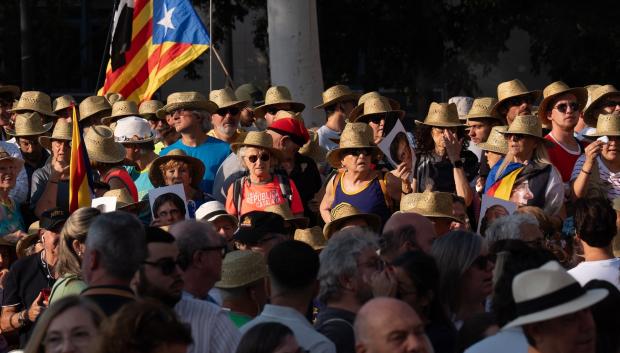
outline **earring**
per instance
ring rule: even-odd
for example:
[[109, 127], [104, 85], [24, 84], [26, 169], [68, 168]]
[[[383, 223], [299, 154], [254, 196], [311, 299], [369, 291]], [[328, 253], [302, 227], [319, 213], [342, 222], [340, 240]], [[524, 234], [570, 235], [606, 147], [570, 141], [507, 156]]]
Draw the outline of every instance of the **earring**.
[[77, 254], [80, 258], [82, 256], [82, 252], [77, 252]]

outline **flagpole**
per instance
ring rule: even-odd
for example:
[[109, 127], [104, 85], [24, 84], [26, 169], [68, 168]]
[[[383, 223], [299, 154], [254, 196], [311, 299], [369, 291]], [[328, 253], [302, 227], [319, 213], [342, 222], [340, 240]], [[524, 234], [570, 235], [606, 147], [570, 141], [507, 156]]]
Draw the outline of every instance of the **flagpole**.
[[215, 55], [219, 63], [223, 70], [227, 80], [230, 85], [232, 89], [235, 89], [235, 86], [233, 81], [230, 75], [221, 58], [219, 54], [215, 48], [213, 47], [211, 47], [212, 51]]
[[112, 15], [110, 20], [110, 24], [108, 32], [101, 62], [98, 74], [96, 86], [94, 91], [96, 95], [101, 85], [101, 80], [105, 77], [105, 73], [108, 55], [110, 49], [110, 45], [115, 13], [117, 8], [117, 0], [114, 0], [113, 4]]
[[209, 35], [211, 36], [211, 40], [209, 54], [209, 90], [211, 91], [213, 90], [212, 79], [212, 54], [214, 50], [213, 39], [212, 22], [213, 24], [212, 17], [212, 0], [209, 0]]

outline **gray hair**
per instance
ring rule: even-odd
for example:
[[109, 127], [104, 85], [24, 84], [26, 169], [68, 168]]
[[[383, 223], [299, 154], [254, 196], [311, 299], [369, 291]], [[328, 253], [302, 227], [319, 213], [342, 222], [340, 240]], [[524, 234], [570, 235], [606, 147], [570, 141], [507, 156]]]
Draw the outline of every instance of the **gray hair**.
[[320, 268], [318, 274], [318, 279], [320, 283], [320, 290], [317, 298], [324, 303], [330, 300], [337, 300], [342, 294], [342, 290], [340, 280], [341, 276], [352, 277], [358, 272], [358, 265], [357, 261], [360, 254], [364, 249], [369, 248], [378, 249], [378, 240], [376, 234], [371, 231], [357, 227], [350, 227], [338, 232], [328, 241], [327, 245], [320, 254]]
[[516, 213], [511, 215], [498, 218], [493, 221], [487, 229], [485, 233], [485, 240], [490, 248], [497, 241], [509, 239], [522, 239], [521, 228], [520, 228], [522, 224], [530, 224], [538, 227], [539, 223], [534, 215], [523, 213]]
[[170, 227], [169, 232], [175, 237], [179, 252], [178, 261], [181, 269], [186, 270], [192, 262], [194, 253], [207, 247], [222, 245], [223, 241], [216, 231], [213, 225], [209, 223], [196, 221], [197, 220], [188, 220], [176, 223]]
[[248, 168], [245, 163], [244, 158], [245, 157], [248, 150], [248, 148], [255, 148], [259, 150], [265, 151], [269, 153], [271, 158], [269, 159], [271, 160], [270, 167], [270, 172], [272, 172], [273, 174], [274, 168], [278, 163], [277, 160], [275, 163], [275, 156], [267, 149], [259, 147], [245, 146], [243, 146], [238, 149], [237, 154], [239, 161], [240, 164], [243, 169], [247, 171], [249, 169]]
[[120, 279], [127, 280], [131, 279], [139, 268], [141, 264], [147, 256], [147, 252], [145, 230], [138, 218], [132, 214], [121, 211], [115, 211], [97, 216], [90, 226], [86, 240], [86, 246], [89, 251], [96, 251], [101, 257], [101, 265], [109, 275]]

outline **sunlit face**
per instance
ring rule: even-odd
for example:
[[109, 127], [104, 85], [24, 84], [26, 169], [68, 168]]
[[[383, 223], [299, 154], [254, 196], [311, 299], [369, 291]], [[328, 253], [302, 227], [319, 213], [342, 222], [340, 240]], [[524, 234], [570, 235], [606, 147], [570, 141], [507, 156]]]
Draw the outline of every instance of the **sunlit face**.
[[529, 96], [522, 96], [520, 97], [515, 97], [508, 99], [504, 105], [503, 111], [506, 117], [508, 124], [512, 124], [512, 123], [517, 116], [524, 115], [530, 115], [532, 110], [533, 99]]
[[167, 186], [172, 185], [178, 184], [182, 184], [186, 187], [190, 186], [192, 181], [188, 163], [177, 161], [174, 165], [166, 169], [163, 174], [164, 178], [164, 181]]
[[514, 186], [510, 196], [510, 201], [514, 202], [519, 206], [526, 206], [529, 200], [533, 199], [534, 195], [529, 187], [529, 180], [524, 180], [524, 181]]
[[608, 161], [613, 161], [617, 160], [620, 156], [620, 136], [608, 136], [608, 142], [604, 144], [601, 153], [602, 158]]
[[184, 218], [183, 212], [171, 202], [166, 202], [160, 206], [156, 212], [156, 217], [161, 223], [161, 225], [170, 225], [183, 220]]
[[345, 169], [350, 172], [354, 172], [362, 173], [369, 172], [371, 167], [371, 163], [372, 149], [361, 148], [359, 149], [347, 149], [343, 150], [340, 154], [341, 162]]
[[576, 96], [572, 94], [565, 94], [558, 97], [555, 101], [552, 106], [549, 106], [550, 109], [547, 113], [547, 118], [552, 122], [553, 126], [557, 126], [563, 130], [573, 130], [578, 122], [581, 109], [578, 104]]
[[13, 188], [15, 186], [16, 178], [18, 171], [14, 162], [10, 160], [4, 160], [0, 162], [0, 189], [8, 190]]
[[45, 248], [46, 253], [51, 255], [54, 258], [56, 258], [58, 254], [60, 237], [60, 227], [57, 231], [49, 230], [42, 230], [41, 234], [41, 238], [43, 245], [44, 250]]
[[602, 101], [599, 105], [601, 108], [601, 113], [604, 114], [610, 114], [617, 111], [620, 111], [620, 95], [610, 95], [610, 96]]
[[469, 134], [470, 139], [473, 143], [478, 144], [486, 141], [490, 133], [492, 126], [486, 122], [473, 120], [467, 120], [467, 124], [469, 127], [469, 131], [468, 136]]
[[80, 307], [76, 306], [64, 311], [53, 319], [50, 323], [43, 341], [44, 350], [46, 353], [67, 352], [73, 352], [78, 353], [87, 352], [91, 352], [93, 345], [97, 345], [98, 331], [96, 326], [89, 311]]
[[51, 148], [53, 157], [58, 161], [62, 163], [70, 163], [71, 147], [71, 141], [61, 140], [51, 140]]
[[455, 134], [457, 133], [457, 132], [456, 128], [433, 127], [432, 127], [431, 132], [431, 136], [433, 140], [436, 147], [441, 148], [445, 148], [445, 131], [449, 131]]
[[373, 320], [372, 328], [367, 332], [367, 336], [363, 343], [364, 349], [357, 352], [374, 353], [428, 353], [433, 351], [425, 331], [425, 325], [415, 311], [406, 306], [403, 308], [399, 306], [398, 308], [390, 308], [389, 312], [377, 315]]
[[179, 109], [174, 111], [173, 113], [166, 116], [167, 121], [169, 125], [173, 127], [177, 132], [182, 133], [188, 131], [196, 126], [200, 126], [201, 122], [199, 118], [194, 115], [190, 110], [183, 109]]
[[509, 151], [515, 156], [521, 159], [526, 160], [530, 160], [533, 156], [535, 150], [539, 143], [538, 139], [532, 136], [521, 134], [505, 134], [508, 143]]
[[247, 147], [244, 154], [243, 159], [245, 166], [249, 170], [250, 174], [260, 178], [265, 178], [271, 175], [271, 162], [272, 164], [271, 156], [268, 150], [260, 148], [251, 147]]
[[212, 122], [214, 129], [216, 129], [218, 133], [225, 136], [230, 137], [234, 136], [238, 128], [240, 119], [240, 109], [235, 107], [229, 107], [220, 109], [212, 115]]
[[386, 117], [385, 115], [381, 115], [377, 116], [371, 117], [367, 124], [372, 128], [373, 132], [374, 142], [376, 144], [380, 143], [383, 140], [384, 136], [385, 121]]

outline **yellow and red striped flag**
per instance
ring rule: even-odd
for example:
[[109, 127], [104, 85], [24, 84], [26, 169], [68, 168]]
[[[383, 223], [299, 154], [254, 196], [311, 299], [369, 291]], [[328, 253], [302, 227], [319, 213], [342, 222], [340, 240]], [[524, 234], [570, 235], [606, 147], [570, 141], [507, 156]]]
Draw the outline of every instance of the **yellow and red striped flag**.
[[78, 123], [75, 105], [72, 105], [73, 112], [72, 121], [72, 132], [71, 151], [70, 168], [69, 191], [69, 212], [71, 213], [82, 207], [90, 207], [93, 193], [92, 182], [92, 173], [90, 164], [81, 129]]
[[210, 42], [209, 34], [188, 0], [122, 0], [114, 16], [115, 23], [111, 46], [111, 59], [107, 66], [104, 86], [99, 90], [98, 95], [114, 92], [120, 93], [129, 100], [138, 102], [149, 99], [161, 85], [209, 48]]

